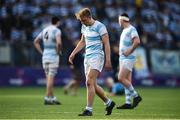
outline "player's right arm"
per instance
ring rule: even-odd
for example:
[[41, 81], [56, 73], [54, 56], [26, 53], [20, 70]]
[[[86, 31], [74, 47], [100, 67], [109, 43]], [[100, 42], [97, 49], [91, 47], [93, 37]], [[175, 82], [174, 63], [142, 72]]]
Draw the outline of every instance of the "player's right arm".
[[73, 64], [73, 60], [76, 54], [80, 51], [85, 47], [85, 40], [84, 35], [81, 35], [81, 39], [74, 50], [73, 51], [69, 57], [69, 61], [72, 65]]
[[56, 45], [57, 53], [61, 55], [62, 55], [62, 45], [61, 32], [58, 32], [56, 36], [56, 43], [57, 41]]
[[43, 54], [43, 51], [40, 45], [40, 41], [42, 40], [42, 36], [41, 33], [42, 35], [42, 31], [35, 39], [34, 41], [34, 45], [36, 49], [37, 49], [40, 54]]

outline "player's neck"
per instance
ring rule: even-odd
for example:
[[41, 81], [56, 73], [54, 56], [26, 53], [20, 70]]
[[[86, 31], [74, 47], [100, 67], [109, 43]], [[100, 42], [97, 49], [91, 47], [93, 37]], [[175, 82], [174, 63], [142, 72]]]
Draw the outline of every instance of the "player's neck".
[[126, 23], [125, 25], [124, 23], [124, 28], [128, 28], [130, 25], [130, 23]]
[[96, 21], [92, 18], [90, 21], [89, 27], [90, 26], [92, 26], [95, 22]]
[[51, 24], [53, 25], [52, 26], [57, 27], [59, 26], [55, 24]]

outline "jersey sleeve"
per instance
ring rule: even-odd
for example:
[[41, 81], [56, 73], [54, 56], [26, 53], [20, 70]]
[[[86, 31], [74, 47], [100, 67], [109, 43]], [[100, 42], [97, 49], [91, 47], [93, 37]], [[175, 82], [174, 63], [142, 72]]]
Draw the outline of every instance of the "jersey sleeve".
[[61, 30], [58, 29], [56, 32], [56, 36], [59, 35], [61, 36]]
[[81, 34], [84, 34], [84, 26], [82, 24], [81, 29]]
[[40, 32], [37, 37], [37, 38], [42, 40], [43, 38], [43, 32]]
[[136, 29], [132, 29], [130, 35], [131, 39], [135, 38], [133, 37], [138, 37], [139, 39], [139, 36]]
[[107, 33], [107, 30], [105, 25], [103, 24], [99, 24], [98, 27], [98, 32], [100, 35], [101, 36]]

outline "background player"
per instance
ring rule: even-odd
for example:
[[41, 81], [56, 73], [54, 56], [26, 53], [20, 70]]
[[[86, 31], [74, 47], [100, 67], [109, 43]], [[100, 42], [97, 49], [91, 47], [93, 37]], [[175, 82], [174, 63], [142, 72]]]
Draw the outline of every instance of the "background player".
[[[116, 109], [130, 109], [135, 108], [142, 99], [135, 90], [132, 85], [132, 70], [135, 63], [136, 57], [135, 53], [135, 49], [137, 48], [140, 43], [139, 35], [138, 34], [135, 27], [134, 27], [130, 24], [128, 15], [125, 13], [124, 13], [120, 16], [119, 17], [119, 25], [124, 28], [120, 37], [120, 42], [119, 51], [120, 59], [119, 57], [120, 63], [120, 68], [118, 78], [120, 82], [124, 85], [125, 89], [125, 99], [126, 101], [124, 105], [116, 107], [118, 108]], [[131, 104], [131, 98], [133, 98], [133, 104]]]
[[99, 74], [102, 70], [104, 65], [104, 55], [103, 46], [104, 44], [105, 52], [105, 58], [106, 56], [105, 67], [107, 69], [111, 69], [110, 51], [109, 38], [105, 25], [98, 21], [93, 19], [89, 8], [85, 8], [76, 13], [77, 20], [78, 19], [81, 21], [82, 25], [81, 32], [82, 34], [80, 42], [78, 44], [69, 57], [69, 61], [72, 65], [73, 64], [73, 60], [75, 56], [79, 51], [85, 47], [85, 51], [86, 51], [84, 63], [86, 79], [87, 95], [87, 105], [85, 109], [82, 114], [79, 114], [79, 116], [91, 116], [92, 114], [92, 108], [95, 94], [96, 94], [103, 100], [107, 107], [106, 108], [106, 115], [110, 115], [114, 106], [115, 106], [115, 103], [108, 98], [107, 97], [104, 92], [102, 88], [98, 85], [97, 84], [96, 80]]
[[[49, 105], [60, 104], [60, 103], [55, 96], [54, 97], [53, 90], [54, 78], [57, 72], [57, 70], [59, 66], [59, 54], [61, 54], [61, 44], [62, 46], [61, 39], [61, 31], [57, 28], [60, 24], [60, 21], [58, 17], [52, 17], [51, 23], [53, 24], [47, 27], [35, 38], [34, 42], [35, 48], [40, 52], [38, 53], [42, 54], [42, 61], [43, 67], [45, 71], [47, 83], [46, 84], [46, 95], [44, 99], [44, 103], [45, 105]], [[42, 50], [40, 45], [41, 39], [43, 42], [44, 50]]]
[[[83, 71], [84, 69], [83, 64], [82, 64], [84, 60], [84, 58], [81, 52], [79, 52], [79, 54], [78, 52], [73, 60], [73, 64], [70, 64], [69, 66], [71, 70], [72, 76], [72, 80], [71, 80], [65, 85], [64, 90], [64, 94], [68, 94], [70, 91], [71, 95], [77, 95], [77, 91], [80, 86], [80, 83], [85, 80], [84, 71]], [[73, 46], [71, 51], [73, 50], [79, 41], [77, 40]]]

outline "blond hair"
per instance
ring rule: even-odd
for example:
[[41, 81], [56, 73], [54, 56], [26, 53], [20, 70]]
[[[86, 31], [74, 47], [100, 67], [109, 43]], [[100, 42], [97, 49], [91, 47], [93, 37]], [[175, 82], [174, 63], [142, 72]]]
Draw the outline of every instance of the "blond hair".
[[82, 17], [91, 17], [91, 10], [88, 8], [84, 8], [82, 9], [74, 15], [77, 17], [75, 18], [80, 19]]

